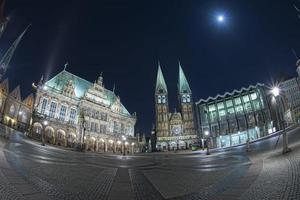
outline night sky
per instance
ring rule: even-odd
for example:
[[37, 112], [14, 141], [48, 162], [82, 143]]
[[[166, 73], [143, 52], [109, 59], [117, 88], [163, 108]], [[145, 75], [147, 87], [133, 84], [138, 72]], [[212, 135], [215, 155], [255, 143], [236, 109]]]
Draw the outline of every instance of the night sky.
[[[160, 61], [169, 91], [169, 98], [170, 110], [173, 111], [177, 103], [178, 58], [181, 63], [191, 87], [195, 101], [229, 91], [260, 82], [269, 83], [282, 71], [292, 75], [296, 75], [295, 66], [296, 59], [291, 50], [293, 48], [300, 54], [300, 21], [292, 3], [298, 3], [288, 0], [218, 0], [192, 0], [153, 0], [149, 1], [101, 0], [6, 0], [5, 13], [10, 19], [7, 29], [0, 41], [0, 53], [2, 54], [30, 22], [32, 26], [24, 37], [11, 62], [6, 76], [9, 77], [11, 91], [17, 84], [21, 84], [23, 98], [31, 92], [31, 83], [38, 81], [41, 76], [51, 77], [63, 69], [65, 62], [70, 62], [67, 70], [92, 82], [103, 72], [105, 86], [110, 89], [116, 84], [116, 93], [121, 96], [121, 100], [130, 113], [137, 112], [138, 120], [137, 127], [140, 131], [149, 132], [151, 125], [154, 121], [154, 91], [158, 59]], [[225, 18], [224, 23], [218, 23], [215, 18], [219, 14], [223, 14]]]

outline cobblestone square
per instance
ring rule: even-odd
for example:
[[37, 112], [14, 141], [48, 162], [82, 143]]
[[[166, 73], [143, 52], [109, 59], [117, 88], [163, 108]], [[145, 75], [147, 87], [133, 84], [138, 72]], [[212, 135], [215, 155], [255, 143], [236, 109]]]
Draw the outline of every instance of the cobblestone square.
[[299, 173], [300, 161], [300, 127], [289, 132], [290, 147], [294, 150], [286, 155], [281, 155], [281, 138], [275, 149], [278, 136], [272, 137], [252, 144], [250, 153], [246, 151], [244, 146], [229, 149], [213, 150], [210, 156], [201, 151], [192, 152], [184, 151], [176, 153], [172, 152], [126, 155], [84, 152], [78, 152], [49, 145], [43, 146], [38, 142], [30, 140], [18, 132], [10, 133], [10, 139], [0, 138], [0, 199], [85, 199], [141, 199], [242, 199], [300, 199], [300, 177]]

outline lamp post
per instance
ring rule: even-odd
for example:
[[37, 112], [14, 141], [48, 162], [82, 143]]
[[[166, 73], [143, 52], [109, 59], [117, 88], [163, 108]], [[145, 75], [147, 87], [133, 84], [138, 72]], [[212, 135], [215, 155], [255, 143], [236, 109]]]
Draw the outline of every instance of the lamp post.
[[275, 100], [276, 112], [276, 116], [279, 126], [280, 129], [282, 129], [283, 145], [283, 149], [282, 153], [284, 154], [290, 152], [291, 150], [288, 146], [288, 139], [285, 128], [284, 112], [284, 108], [282, 104], [282, 95], [280, 95], [280, 89], [276, 86], [271, 89], [271, 93], [273, 96]]
[[[122, 143], [120, 140], [117, 141], [118, 147], [117, 151], [120, 151], [120, 146]], [[121, 149], [121, 152], [122, 152], [122, 149]], [[123, 148], [121, 147], [121, 148]]]
[[123, 144], [123, 154], [125, 157], [125, 148], [126, 138], [123, 134], [122, 136]]
[[135, 143], [133, 142], [131, 143], [132, 149], [132, 154], [134, 154], [134, 147]]
[[48, 126], [48, 121], [44, 120], [46, 121], [43, 121], [44, 128], [43, 129], [41, 134], [42, 146], [45, 146], [44, 137], [44, 133], [46, 129], [47, 124]]
[[209, 147], [210, 143], [209, 145], [210, 141], [210, 135], [209, 137], [210, 133], [210, 132], [206, 130], [204, 133], [206, 137], [207, 150], [206, 154], [209, 155], [210, 154], [209, 149]]

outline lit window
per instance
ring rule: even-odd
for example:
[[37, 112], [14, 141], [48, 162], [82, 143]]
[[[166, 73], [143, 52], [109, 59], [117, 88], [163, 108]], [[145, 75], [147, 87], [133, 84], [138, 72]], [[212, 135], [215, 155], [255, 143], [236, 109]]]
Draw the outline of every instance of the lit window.
[[215, 111], [216, 110], [215, 105], [210, 105], [209, 108], [210, 113], [211, 111]]
[[249, 101], [249, 97], [250, 96], [246, 95], [244, 97], [243, 95], [243, 100], [245, 103]]
[[251, 100], [253, 100], [257, 99], [257, 94], [256, 93], [252, 93], [251, 96]]
[[226, 100], [226, 106], [228, 107], [232, 107], [233, 105], [232, 100], [228, 100], [227, 102]]
[[190, 95], [187, 95], [187, 102], [189, 103], [191, 100]]
[[62, 104], [60, 111], [59, 120], [64, 121], [65, 119], [66, 111], [67, 107], [63, 105]]
[[224, 106], [223, 102], [221, 102], [217, 104], [218, 109], [223, 109], [224, 107]]
[[186, 95], [183, 95], [182, 98], [182, 102], [185, 103], [187, 102]]
[[75, 123], [76, 111], [76, 110], [72, 108], [70, 111], [70, 121], [73, 125]]
[[57, 103], [53, 102], [51, 102], [50, 106], [50, 110], [49, 115], [50, 117], [54, 117], [55, 115]]
[[238, 98], [235, 98], [234, 101], [236, 105], [237, 105], [241, 104], [241, 100], [238, 96]]
[[158, 96], [158, 103], [161, 103], [161, 96]]
[[11, 105], [9, 111], [10, 115], [13, 116], [15, 112], [15, 106], [13, 105]]
[[47, 103], [47, 99], [43, 99], [42, 103], [41, 112], [43, 115], [45, 112], [45, 111]]
[[164, 96], [162, 96], [162, 103], [166, 103], [166, 97]]

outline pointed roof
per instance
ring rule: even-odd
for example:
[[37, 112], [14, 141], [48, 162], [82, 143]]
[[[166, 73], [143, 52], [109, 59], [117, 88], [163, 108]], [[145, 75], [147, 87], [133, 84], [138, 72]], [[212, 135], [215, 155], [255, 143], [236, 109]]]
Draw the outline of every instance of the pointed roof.
[[20, 86], [18, 85], [10, 94], [10, 96], [16, 99], [17, 100], [21, 101], [21, 97]]
[[179, 65], [179, 74], [178, 87], [178, 91], [180, 94], [183, 93], [192, 93], [189, 85], [185, 75], [182, 69], [180, 62], [178, 63]]
[[23, 103], [30, 107], [31, 109], [33, 107], [34, 97], [32, 93], [26, 97], [23, 101]]
[[2, 77], [5, 73], [7, 69], [11, 59], [14, 54], [15, 51], [22, 38], [30, 26], [30, 24], [14, 42], [12, 45], [7, 51], [1, 59], [0, 62], [0, 78], [2, 78]]
[[167, 88], [164, 78], [160, 65], [160, 63], [158, 63], [158, 69], [156, 83], [156, 91], [163, 90], [164, 92], [168, 92], [167, 89]]

